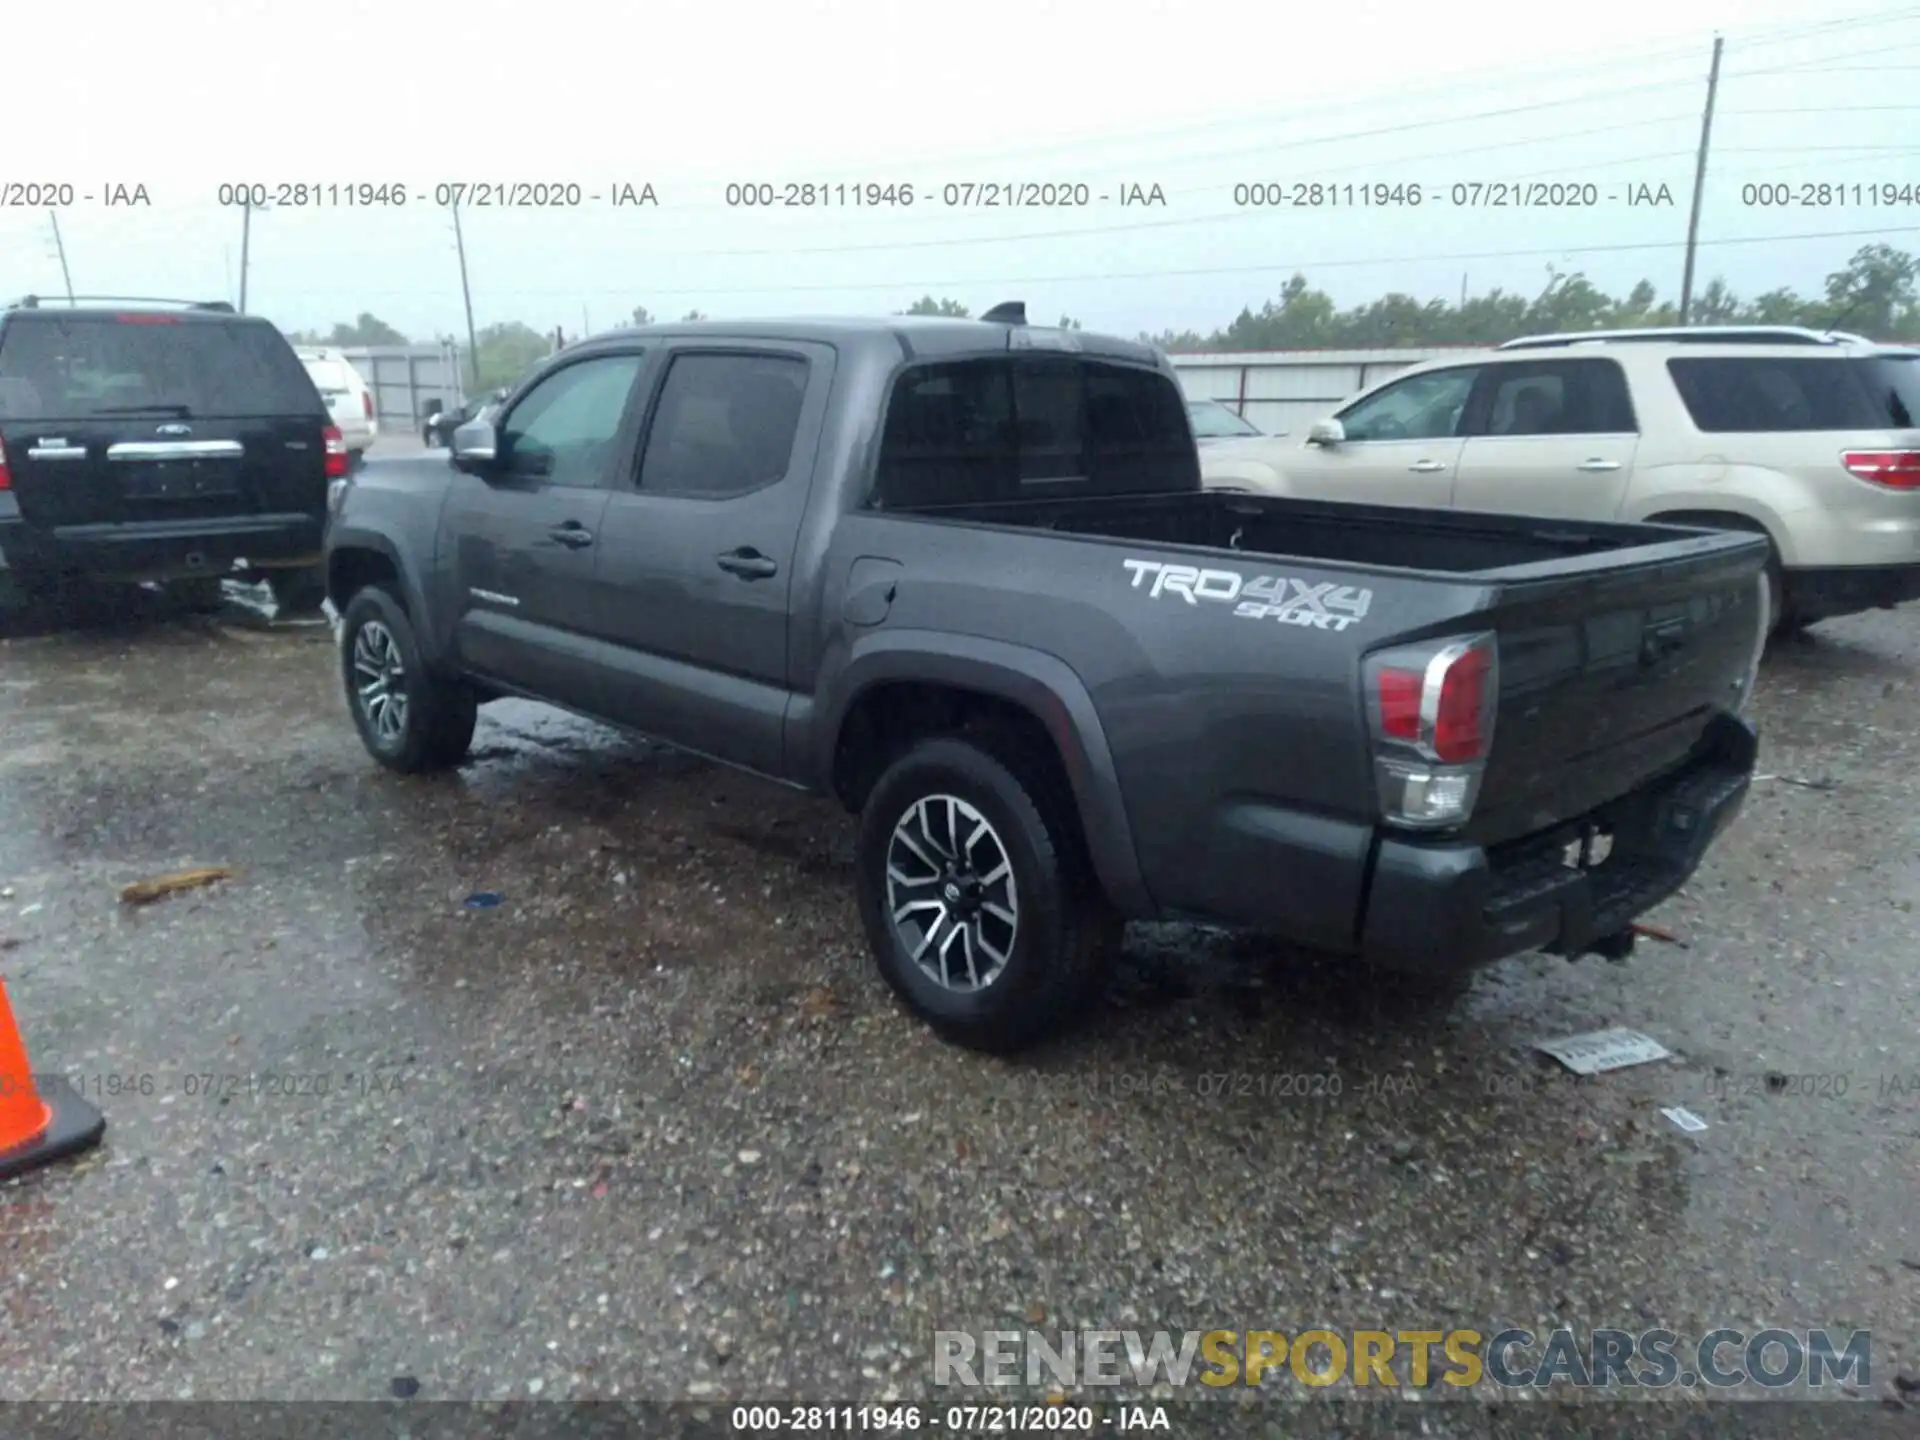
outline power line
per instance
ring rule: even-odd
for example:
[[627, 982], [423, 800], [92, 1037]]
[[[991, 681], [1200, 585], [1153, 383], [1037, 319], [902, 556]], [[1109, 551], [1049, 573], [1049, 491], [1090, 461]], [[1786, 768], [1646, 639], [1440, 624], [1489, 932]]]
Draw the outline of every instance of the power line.
[[[1230, 210], [1117, 224], [1084, 225], [1039, 230], [1025, 229], [997, 234], [871, 241], [820, 245], [783, 245], [718, 249], [639, 251], [636, 255], [647, 260], [743, 258], [874, 253], [895, 250], [940, 249], [1037, 241], [1113, 236], [1264, 219], [1274, 220], [1291, 215], [1307, 218], [1303, 211], [1247, 205]], [[1498, 149], [1526, 148], [1580, 136], [1554, 136], [1545, 141], [1524, 139], [1392, 159], [1364, 167], [1373, 173], [1390, 172], [1394, 167], [1456, 158], [1461, 155]], [[1695, 156], [1696, 150], [1689, 148], [1620, 157], [1581, 165], [1581, 172], [1631, 165], [1652, 164]], [[1803, 150], [1852, 152], [1863, 146], [1810, 147], [1715, 147], [1713, 153], [1791, 154]], [[1530, 171], [1500, 173], [1492, 178], [1501, 182], [1515, 182], [1570, 173], [1565, 163]], [[1648, 122], [1629, 122], [1605, 129], [1636, 128]], [[1910, 146], [1869, 147], [1905, 153]], [[1374, 213], [1390, 213], [1389, 207], [1379, 207]]]
[[[1248, 206], [1226, 211], [1125, 223], [1017, 231], [987, 235], [890, 240], [807, 246], [786, 245], [736, 248], [637, 252], [648, 260], [758, 257], [858, 253], [916, 249], [940, 249], [960, 246], [1126, 234], [1261, 218], [1278, 218], [1293, 212], [1284, 207]], [[1588, 170], [1632, 164], [1650, 164], [1694, 154], [1691, 149], [1660, 152], [1591, 163], [1583, 168]], [[1455, 158], [1473, 152], [1472, 148], [1385, 161], [1367, 168], [1379, 172], [1398, 166]], [[1535, 171], [1499, 174], [1498, 181], [1517, 181], [1567, 173], [1569, 166], [1562, 164]], [[1484, 150], [1530, 147], [1538, 142], [1522, 140], [1476, 148]], [[1387, 207], [1379, 207], [1375, 213], [1387, 213]]]
[[1724, 111], [1726, 115], [1756, 116], [1761, 115], [1789, 115], [1808, 114], [1839, 115], [1853, 113], [1911, 112], [1920, 111], [1920, 105], [1904, 104], [1885, 105], [1846, 106], [1842, 105], [1756, 108]]
[[[1092, 283], [1318, 271], [1340, 269], [1504, 259], [1577, 256], [1684, 249], [1685, 241], [1652, 241], [1436, 254], [1307, 260], [1265, 265], [1233, 265], [1148, 271], [988, 277], [932, 278], [797, 284], [782, 282], [763, 286], [668, 289], [627, 286], [592, 290], [503, 287], [496, 293], [531, 298], [599, 296], [628, 297], [638, 288], [647, 288], [651, 297], [678, 295], [708, 296], [800, 293], [902, 291]], [[1828, 230], [1698, 241], [1700, 247], [1724, 247], [1888, 235], [1886, 225], [1859, 229]], [[411, 290], [362, 292], [390, 297], [418, 295]]]
[[[1403, 108], [1424, 96], [1480, 92], [1495, 78], [1512, 84], [1512, 70], [1463, 72], [1426, 87], [1399, 90], [1390, 95], [1337, 102], [1320, 102], [1271, 115], [1229, 119], [1220, 117], [1131, 134], [1071, 137], [1058, 141], [970, 155], [928, 156], [926, 163], [952, 168], [1033, 159], [1081, 148], [1101, 149], [1136, 146], [1181, 136], [1215, 134], [1226, 128], [1294, 124], [1335, 114]], [[1275, 140], [1255, 147], [1222, 153], [1227, 156], [1257, 152], [1278, 144], [1331, 143], [1331, 139], [1361, 138], [1480, 118], [1500, 118], [1564, 105], [1698, 83], [1692, 75], [1619, 87], [1584, 96], [1564, 97], [1531, 106], [1495, 110], [1476, 115], [1391, 126], [1325, 140]], [[1872, 13], [1736, 36], [1744, 50], [1768, 47], [1825, 35], [1920, 20], [1920, 8], [1908, 7], [1896, 11]], [[1640, 52], [1607, 62], [1591, 57], [1529, 72], [1527, 84], [1537, 87], [1557, 74], [1591, 77], [1596, 71], [1628, 69], [1644, 74], [1651, 62], [1681, 62], [1698, 56], [1692, 45], [1666, 51]], [[875, 159], [854, 165], [818, 167], [799, 164], [781, 167], [807, 171], [811, 179], [873, 178], [874, 170], [897, 168], [898, 161]]]
[[1743, 77], [1799, 73], [1826, 68], [1838, 70], [1887, 68], [1892, 69], [1911, 69], [1907, 66], [1878, 67], [1874, 66], [1836, 66], [1833, 61], [1908, 52], [1920, 48], [1920, 42], [1898, 45], [1882, 45], [1840, 52], [1833, 55], [1813, 57], [1777, 65], [1750, 69], [1734, 68], [1727, 72], [1729, 77]]

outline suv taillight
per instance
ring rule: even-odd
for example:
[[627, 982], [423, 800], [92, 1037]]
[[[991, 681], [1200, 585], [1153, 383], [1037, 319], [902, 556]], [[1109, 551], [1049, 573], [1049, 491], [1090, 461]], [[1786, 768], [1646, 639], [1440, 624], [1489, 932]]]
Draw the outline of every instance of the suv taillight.
[[374, 419], [374, 409], [373, 398], [370, 391], [362, 391], [364, 417], [370, 421]]
[[4, 441], [0, 441], [0, 492], [9, 491], [11, 487], [11, 478], [6, 456]]
[[1920, 451], [1852, 451], [1844, 453], [1842, 458], [1845, 468], [1855, 476], [1886, 487], [1900, 489], [1920, 489]]
[[1375, 773], [1382, 818], [1391, 824], [1417, 828], [1441, 828], [1463, 824], [1472, 812], [1492, 738], [1498, 691], [1497, 646], [1491, 633], [1397, 648], [1368, 657], [1364, 669], [1375, 754]]
[[328, 479], [343, 477], [349, 473], [349, 457], [342, 432], [337, 426], [327, 425], [323, 430], [325, 461], [325, 474]]

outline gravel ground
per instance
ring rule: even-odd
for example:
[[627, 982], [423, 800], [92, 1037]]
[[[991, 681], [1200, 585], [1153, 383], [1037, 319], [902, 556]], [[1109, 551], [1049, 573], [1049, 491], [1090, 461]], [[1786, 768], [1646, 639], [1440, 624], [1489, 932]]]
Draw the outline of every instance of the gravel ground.
[[[517, 701], [484, 710], [473, 761], [455, 777], [410, 783], [376, 770], [346, 720], [326, 628], [173, 614], [149, 597], [134, 615], [28, 619], [0, 644], [0, 962], [38, 1068], [74, 1076], [110, 1118], [102, 1148], [0, 1190], [0, 1399], [864, 1399], [926, 1395], [935, 1329], [1595, 1327], [1871, 1329], [1874, 1378], [1846, 1434], [1920, 1403], [1920, 996], [1914, 939], [1920, 872], [1913, 609], [1831, 623], [1769, 655], [1759, 699], [1765, 781], [1688, 890], [1651, 919], [1682, 943], [1646, 943], [1627, 965], [1523, 957], [1488, 970], [1450, 1013], [1407, 1009], [1392, 992], [1249, 941], [1183, 927], [1135, 927], [1107, 1003], [1071, 1038], [1016, 1064], [946, 1048], [893, 1004], [862, 950], [850, 898], [851, 822], [836, 809]], [[1583, 1079], [1529, 1051], [1536, 1038], [1618, 1024], [1643, 1029], [1675, 1052], [1672, 1060]], [[117, 902], [123, 883], [197, 864], [234, 866], [233, 879], [140, 909]], [[1679, 1103], [1709, 1122], [1689, 1136], [1659, 1113]]]

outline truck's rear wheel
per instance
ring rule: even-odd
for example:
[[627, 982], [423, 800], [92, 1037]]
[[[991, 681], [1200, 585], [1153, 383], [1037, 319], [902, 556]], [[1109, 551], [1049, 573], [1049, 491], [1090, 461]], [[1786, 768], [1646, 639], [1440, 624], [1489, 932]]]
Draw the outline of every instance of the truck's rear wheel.
[[354, 593], [341, 622], [341, 661], [347, 701], [366, 749], [381, 765], [403, 774], [452, 769], [468, 754], [477, 719], [477, 696], [461, 682], [429, 671], [408, 614], [394, 597], [375, 585]]
[[1000, 757], [965, 739], [945, 737], [921, 741], [890, 765], [875, 784], [862, 811], [856, 872], [862, 918], [879, 970], [898, 997], [945, 1038], [973, 1049], [1002, 1053], [1023, 1049], [1064, 1025], [1098, 982], [1116, 939], [1117, 925], [1086, 871], [1074, 822], [1032, 766]]

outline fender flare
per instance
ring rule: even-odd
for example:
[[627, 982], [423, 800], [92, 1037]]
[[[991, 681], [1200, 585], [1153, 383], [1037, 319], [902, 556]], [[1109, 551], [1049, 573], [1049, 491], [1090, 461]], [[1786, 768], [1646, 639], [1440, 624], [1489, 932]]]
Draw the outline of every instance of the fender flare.
[[392, 565], [397, 575], [402, 598], [423, 644], [432, 638], [434, 617], [429, 614], [425, 593], [412, 568], [403, 557], [399, 547], [383, 532], [362, 527], [352, 527], [334, 530], [326, 538], [324, 559], [329, 597], [338, 608], [344, 610], [339, 597], [333, 595], [333, 576], [336, 557], [343, 551], [367, 551], [379, 554]]
[[1112, 903], [1130, 918], [1148, 918], [1157, 912], [1142, 876], [1114, 759], [1090, 693], [1075, 671], [1055, 655], [1007, 642], [944, 632], [902, 629], [861, 637], [847, 661], [834, 676], [819, 712], [822, 720], [813, 738], [814, 774], [829, 777], [842, 727], [859, 700], [877, 685], [900, 682], [942, 685], [982, 693], [1019, 706], [1041, 721], [1064, 763], [1096, 874]]

